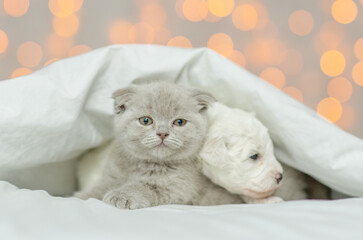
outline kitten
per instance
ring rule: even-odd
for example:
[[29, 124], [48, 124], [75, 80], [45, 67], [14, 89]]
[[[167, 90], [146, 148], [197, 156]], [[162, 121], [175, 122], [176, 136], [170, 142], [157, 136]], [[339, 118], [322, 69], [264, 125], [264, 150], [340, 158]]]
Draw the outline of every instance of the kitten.
[[199, 90], [187, 88], [178, 85], [159, 82], [151, 84], [132, 86], [116, 91], [113, 95], [115, 102], [115, 114], [114, 125], [115, 137], [102, 177], [95, 186], [75, 195], [83, 199], [94, 197], [119, 208], [135, 209], [166, 204], [194, 204], [207, 205], [227, 203], [238, 203], [242, 201], [238, 197], [215, 185], [202, 175], [198, 166], [197, 157], [205, 138], [208, 126], [206, 112], [210, 104], [215, 101], [214, 97], [208, 93]]

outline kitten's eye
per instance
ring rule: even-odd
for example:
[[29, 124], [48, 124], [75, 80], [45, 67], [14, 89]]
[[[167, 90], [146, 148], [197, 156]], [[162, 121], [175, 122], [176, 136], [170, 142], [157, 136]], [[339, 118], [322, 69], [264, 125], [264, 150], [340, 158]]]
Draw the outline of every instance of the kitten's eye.
[[139, 122], [143, 125], [148, 126], [146, 125], [151, 125], [153, 122], [152, 118], [145, 116], [147, 117], [143, 117], [139, 118]]
[[173, 124], [177, 126], [184, 126], [186, 124], [187, 120], [183, 119], [178, 119], [174, 121]]
[[256, 160], [258, 159], [259, 155], [257, 154], [253, 154], [255, 155], [250, 156], [251, 159]]

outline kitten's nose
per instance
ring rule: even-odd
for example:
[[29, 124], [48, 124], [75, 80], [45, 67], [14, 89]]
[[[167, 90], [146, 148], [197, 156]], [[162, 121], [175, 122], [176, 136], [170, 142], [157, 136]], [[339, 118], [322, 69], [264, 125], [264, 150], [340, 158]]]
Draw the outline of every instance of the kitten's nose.
[[167, 133], [157, 133], [157, 134], [161, 139], [163, 142], [164, 140], [169, 134]]
[[283, 179], [283, 175], [281, 173], [277, 173], [275, 176], [275, 178], [278, 185], [282, 180]]

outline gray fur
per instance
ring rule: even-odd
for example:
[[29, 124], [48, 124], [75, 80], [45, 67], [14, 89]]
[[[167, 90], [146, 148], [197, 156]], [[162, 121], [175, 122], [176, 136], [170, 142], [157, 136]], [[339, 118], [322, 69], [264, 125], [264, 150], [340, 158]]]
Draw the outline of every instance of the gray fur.
[[[199, 90], [186, 88], [178, 85], [161, 83], [156, 83], [129, 87], [116, 91], [113, 95], [115, 102], [115, 118], [114, 123], [115, 139], [112, 144], [111, 152], [106, 164], [101, 180], [91, 189], [78, 193], [77, 196], [84, 199], [95, 197], [119, 208], [135, 209], [166, 204], [193, 204], [208, 205], [228, 203], [237, 203], [242, 202], [237, 196], [230, 194], [225, 190], [211, 183], [200, 171], [197, 160], [197, 155], [204, 141], [208, 126], [206, 112], [209, 105], [215, 101], [213, 96], [208, 93]], [[141, 125], [138, 119], [147, 115], [153, 119], [153, 124], [147, 126]], [[174, 126], [173, 121], [180, 118], [188, 120], [184, 126]], [[159, 146], [162, 142], [157, 132], [165, 132], [169, 134], [164, 141], [165, 146]]]

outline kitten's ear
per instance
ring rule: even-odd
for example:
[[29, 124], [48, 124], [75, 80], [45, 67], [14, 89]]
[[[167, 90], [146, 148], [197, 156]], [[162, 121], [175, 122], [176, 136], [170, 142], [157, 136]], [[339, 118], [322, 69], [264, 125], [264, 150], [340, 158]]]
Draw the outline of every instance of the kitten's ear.
[[134, 86], [130, 86], [130, 87], [123, 88], [116, 91], [112, 94], [112, 98], [114, 98], [115, 99], [114, 104], [114, 110], [115, 114], [119, 114], [124, 112], [126, 109], [126, 105], [127, 103], [132, 97], [136, 92], [136, 90]]
[[207, 110], [216, 100], [214, 96], [211, 93], [197, 89], [193, 89], [192, 92], [192, 97], [196, 99], [199, 107], [199, 112], [203, 112]]

